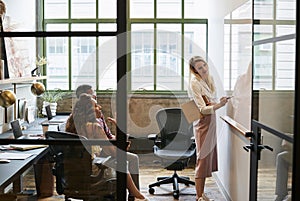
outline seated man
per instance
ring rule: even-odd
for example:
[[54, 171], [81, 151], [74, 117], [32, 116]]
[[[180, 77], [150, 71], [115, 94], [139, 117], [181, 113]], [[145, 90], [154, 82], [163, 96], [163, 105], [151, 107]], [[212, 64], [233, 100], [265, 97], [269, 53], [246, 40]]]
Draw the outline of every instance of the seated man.
[[[128, 152], [127, 153], [128, 169], [131, 175], [133, 181], [138, 190], [139, 188], [139, 158], [136, 154]], [[105, 120], [105, 118], [101, 110], [101, 105], [98, 105], [99, 109], [99, 113], [97, 115], [97, 120], [100, 126], [104, 131], [108, 139], [115, 139], [115, 135], [113, 135]], [[96, 96], [93, 89], [92, 90], [92, 86], [88, 85], [81, 85], [77, 87], [76, 91], [76, 95], [77, 99], [79, 98], [81, 94], [86, 93], [92, 95], [92, 96], [96, 101]], [[73, 133], [77, 133], [74, 123], [73, 117], [72, 114], [71, 114], [67, 121], [66, 126], [66, 131]], [[116, 123], [115, 119], [111, 118], [107, 119], [115, 124], [117, 124]], [[129, 200], [133, 200], [133, 196], [129, 195]]]

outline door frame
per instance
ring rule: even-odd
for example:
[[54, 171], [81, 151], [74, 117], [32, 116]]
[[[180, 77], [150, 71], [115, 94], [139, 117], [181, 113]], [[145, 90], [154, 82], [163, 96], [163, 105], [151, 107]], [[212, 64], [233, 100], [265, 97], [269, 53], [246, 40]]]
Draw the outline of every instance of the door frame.
[[[300, 129], [300, 124], [295, 122], [300, 122], [300, 104], [296, 104], [300, 102], [300, 60], [296, 58], [298, 57], [296, 56], [300, 54], [300, 41], [298, 35], [299, 32], [300, 34], [300, 13], [299, 15], [300, 8], [300, 4], [297, 0], [296, 3], [296, 48], [295, 59], [296, 67], [295, 72], [296, 70], [295, 80], [296, 78], [295, 85], [295, 99], [294, 126], [294, 132], [299, 131]], [[300, 159], [299, 161], [300, 155], [300, 136], [296, 134], [295, 136], [294, 134], [293, 159], [293, 167], [292, 172], [293, 170], [292, 179], [292, 199], [293, 201], [300, 200], [300, 192], [296, 191], [300, 189]]]

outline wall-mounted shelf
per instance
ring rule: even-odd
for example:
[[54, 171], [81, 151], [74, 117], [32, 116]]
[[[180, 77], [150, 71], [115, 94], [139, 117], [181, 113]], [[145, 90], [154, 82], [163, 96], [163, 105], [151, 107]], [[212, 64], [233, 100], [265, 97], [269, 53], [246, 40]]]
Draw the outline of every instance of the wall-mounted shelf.
[[0, 79], [0, 84], [16, 84], [21, 83], [28, 82], [36, 80], [40, 80], [47, 79], [47, 76], [37, 76], [35, 77], [20, 77], [12, 78], [1, 80]]

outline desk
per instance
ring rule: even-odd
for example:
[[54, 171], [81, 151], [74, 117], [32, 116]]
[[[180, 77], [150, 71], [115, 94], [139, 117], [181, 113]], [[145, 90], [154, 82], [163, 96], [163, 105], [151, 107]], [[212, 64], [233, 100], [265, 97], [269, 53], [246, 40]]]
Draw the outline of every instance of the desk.
[[[8, 150], [14, 152], [35, 154], [24, 160], [13, 160], [9, 163], [4, 163], [0, 164], [0, 193], [4, 193], [5, 188], [10, 184], [13, 183], [13, 190], [15, 194], [23, 190], [22, 185], [22, 174], [27, 170], [38, 162], [42, 158], [48, 153], [48, 148], [40, 148], [36, 149], [24, 151]], [[27, 133], [38, 134], [36, 133], [43, 134], [42, 124], [47, 122], [46, 118], [40, 118], [35, 120], [35, 122], [28, 124], [24, 123], [23, 126], [25, 126], [29, 129], [26, 129]], [[0, 134], [0, 139], [13, 139], [13, 134], [11, 130], [7, 131], [7, 132]], [[59, 124], [52, 124], [49, 128], [49, 130], [57, 130]], [[35, 177], [36, 181], [42, 179]], [[62, 115], [67, 117], [70, 115]], [[40, 140], [42, 145], [43, 144], [42, 140]], [[36, 174], [36, 169], [35, 172]]]
[[0, 193], [4, 193], [4, 189], [10, 184], [13, 183], [13, 189], [14, 193], [17, 193], [22, 191], [22, 174], [33, 165], [48, 152], [48, 148], [46, 147], [47, 148], [42, 148], [25, 151], [21, 151], [9, 150], [12, 152], [18, 152], [35, 154], [24, 160], [13, 160], [9, 163], [0, 164]]
[[[43, 126], [45, 125], [49, 126], [48, 129], [49, 130], [54, 130], [52, 131], [58, 130], [58, 127], [65, 123], [55, 123], [49, 124], [47, 118], [38, 118], [33, 122], [29, 124], [25, 122], [20, 125], [26, 127], [26, 129], [21, 131], [24, 133], [37, 134], [42, 134], [43, 132]], [[9, 130], [3, 133], [0, 133], [0, 140], [3, 139], [14, 139], [12, 130]], [[63, 116], [67, 118], [70, 115], [60, 115], [58, 116]]]
[[58, 125], [66, 123], [70, 115], [70, 114], [66, 115], [57, 115], [55, 116], [50, 120], [47, 119], [41, 122], [41, 125]]

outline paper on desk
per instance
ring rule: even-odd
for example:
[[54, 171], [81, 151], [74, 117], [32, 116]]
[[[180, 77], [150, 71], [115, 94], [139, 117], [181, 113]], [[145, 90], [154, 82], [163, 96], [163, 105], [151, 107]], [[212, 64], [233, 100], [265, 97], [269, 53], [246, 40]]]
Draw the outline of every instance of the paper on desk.
[[1, 152], [0, 155], [0, 159], [12, 159], [23, 160], [33, 155], [34, 154], [22, 153], [13, 153], [5, 152]]
[[10, 147], [12, 149], [20, 150], [25, 151], [23, 150], [28, 150], [40, 148], [46, 147], [49, 145], [25, 145], [15, 144], [11, 144]]

